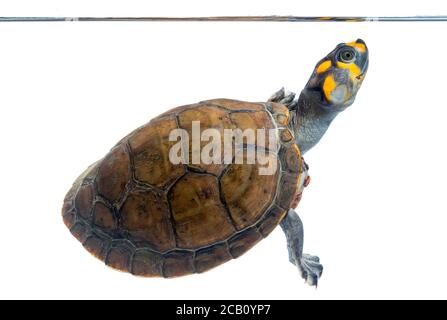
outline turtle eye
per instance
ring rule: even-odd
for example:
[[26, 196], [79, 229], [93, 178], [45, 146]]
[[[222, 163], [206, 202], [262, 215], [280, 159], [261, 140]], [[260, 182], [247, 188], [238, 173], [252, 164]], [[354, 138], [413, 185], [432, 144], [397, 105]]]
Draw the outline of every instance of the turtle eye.
[[340, 50], [338, 54], [338, 59], [342, 62], [346, 63], [350, 63], [354, 61], [356, 56], [356, 54], [353, 48], [347, 47], [345, 47]]

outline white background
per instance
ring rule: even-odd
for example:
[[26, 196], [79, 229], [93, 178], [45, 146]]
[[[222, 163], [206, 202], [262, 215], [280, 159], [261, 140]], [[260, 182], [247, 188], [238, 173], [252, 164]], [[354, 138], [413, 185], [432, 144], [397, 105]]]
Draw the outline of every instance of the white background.
[[[209, 298], [213, 299], [430, 298], [447, 298], [447, 204], [446, 200], [447, 158], [445, 138], [447, 134], [446, 43], [447, 23], [325, 23], [293, 24], [287, 23], [0, 23], [0, 132], [2, 141], [0, 163], [0, 298], [93, 298], [182, 299]], [[304, 285], [294, 267], [288, 262], [284, 236], [279, 229], [242, 257], [204, 274], [169, 280], [137, 278], [108, 268], [87, 253], [66, 229], [60, 216], [61, 201], [74, 179], [91, 163], [104, 155], [122, 136], [169, 108], [210, 98], [224, 97], [261, 102], [282, 86], [297, 92], [303, 88], [316, 62], [341, 42], [350, 41], [363, 38], [370, 48], [370, 69], [355, 104], [336, 119], [321, 143], [307, 154], [312, 180], [298, 209], [305, 224], [305, 252], [319, 255], [326, 268], [317, 290]], [[396, 1], [372, 5], [349, 0], [307, 2], [287, 1], [226, 1], [219, 3], [207, 1], [167, 1], [145, 5], [137, 1], [49, 1], [1, 1], [0, 14], [4, 16], [35, 15], [105, 15], [222, 15], [226, 14], [365, 15], [447, 14], [446, 4], [440, 1]]]

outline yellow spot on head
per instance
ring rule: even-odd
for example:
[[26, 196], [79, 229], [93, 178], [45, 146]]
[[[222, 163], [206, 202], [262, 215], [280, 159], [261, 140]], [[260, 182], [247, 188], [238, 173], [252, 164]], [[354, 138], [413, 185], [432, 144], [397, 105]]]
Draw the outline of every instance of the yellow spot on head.
[[361, 43], [353, 42], [349, 42], [351, 43], [346, 43], [346, 45], [356, 48], [359, 52], [364, 53], [366, 52], [366, 48], [365, 44]]
[[327, 60], [323, 62], [316, 68], [316, 72], [318, 73], [322, 73], [329, 69], [330, 68], [332, 64], [330, 60]]
[[354, 63], [344, 63], [339, 61], [338, 63], [337, 61], [337, 67], [343, 69], [347, 69], [349, 70], [352, 77], [358, 77], [361, 73], [361, 71], [359, 67]]
[[331, 92], [335, 89], [336, 85], [336, 83], [332, 75], [328, 75], [325, 79], [324, 83], [323, 84], [323, 91], [327, 100], [330, 101], [331, 101]]

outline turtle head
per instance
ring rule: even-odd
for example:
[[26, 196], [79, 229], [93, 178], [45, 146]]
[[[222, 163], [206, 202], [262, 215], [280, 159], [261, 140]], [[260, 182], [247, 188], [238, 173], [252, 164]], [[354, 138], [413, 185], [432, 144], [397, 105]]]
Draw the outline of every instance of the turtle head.
[[368, 48], [363, 40], [359, 39], [353, 42], [345, 43], [340, 44], [316, 65], [312, 75], [306, 86], [306, 91], [309, 93], [312, 100], [326, 110], [342, 111], [352, 104], [366, 74], [369, 60], [368, 53]]

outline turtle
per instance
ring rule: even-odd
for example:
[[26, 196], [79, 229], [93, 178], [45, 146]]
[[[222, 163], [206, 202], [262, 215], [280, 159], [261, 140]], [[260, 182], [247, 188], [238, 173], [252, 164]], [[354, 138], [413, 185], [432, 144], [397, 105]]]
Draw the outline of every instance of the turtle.
[[[205, 272], [242, 255], [267, 236], [279, 225], [285, 233], [289, 258], [309, 285], [316, 286], [323, 270], [318, 257], [303, 253], [303, 224], [295, 210], [309, 181], [309, 168], [302, 156], [319, 142], [333, 120], [338, 114], [352, 105], [368, 69], [368, 48], [362, 39], [340, 44], [316, 64], [309, 80], [299, 96], [282, 88], [264, 102], [251, 102], [222, 98], [203, 101], [174, 108], [154, 118], [119, 141], [104, 157], [87, 168], [75, 181], [65, 197], [62, 210], [63, 221], [73, 235], [89, 252], [112, 268], [139, 276], [170, 278]], [[243, 133], [249, 130], [263, 133], [252, 140], [244, 136], [239, 140], [232, 136], [229, 144], [231, 148], [230, 161], [225, 162], [216, 150], [222, 147], [222, 141], [213, 142], [211, 150], [212, 161], [190, 161], [198, 149], [206, 147], [203, 135], [209, 129], [224, 135], [235, 130]], [[272, 170], [267, 174], [261, 172], [265, 165], [258, 161], [248, 161], [248, 153], [253, 150], [262, 151], [276, 170]], [[193, 141], [194, 127], [198, 123], [201, 136], [198, 143]], [[267, 132], [277, 140], [269, 145], [261, 135]], [[175, 132], [186, 140], [172, 139]]]

